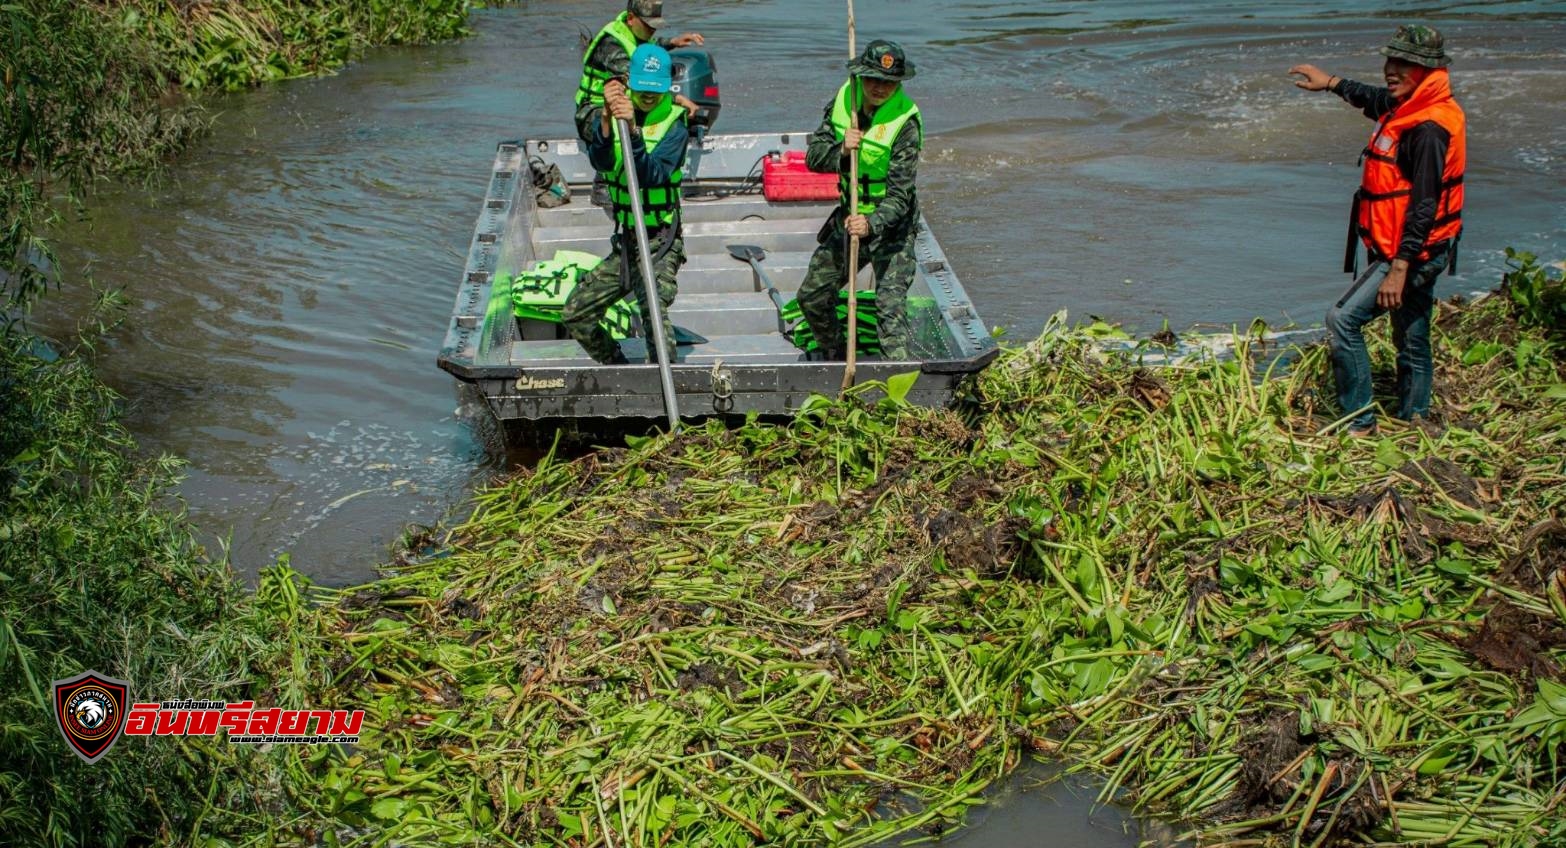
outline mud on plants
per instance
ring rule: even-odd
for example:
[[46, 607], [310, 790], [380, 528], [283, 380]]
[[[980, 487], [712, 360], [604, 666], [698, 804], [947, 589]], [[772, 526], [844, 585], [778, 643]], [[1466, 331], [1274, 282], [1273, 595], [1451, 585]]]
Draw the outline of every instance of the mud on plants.
[[[1084, 335], [1055, 331], [993, 364], [967, 417], [862, 396], [814, 406], [789, 426], [712, 427], [526, 470], [480, 494], [471, 519], [446, 533], [443, 553], [298, 613], [308, 655], [283, 676], [314, 701], [369, 709], [363, 743], [352, 752], [314, 751], [294, 766], [301, 816], [275, 825], [302, 841], [605, 845], [869, 844], [893, 834], [937, 832], [957, 822], [982, 789], [1034, 751], [1104, 774], [1106, 795], [1182, 822], [1204, 844], [1544, 844], [1562, 837], [1566, 727], [1566, 535], [1558, 521], [1566, 481], [1560, 349], [1515, 320], [1503, 297], [1462, 308], [1441, 305], [1437, 331], [1441, 427], [1384, 424], [1381, 438], [1354, 442], [1322, 408], [1325, 350], [1305, 350], [1287, 375], [1258, 373], [1257, 354], [1149, 371], [1135, 353], [1104, 354]], [[1505, 351], [1478, 362], [1462, 354], [1503, 327], [1514, 334]], [[1377, 362], [1390, 363], [1389, 344], [1375, 340]]]

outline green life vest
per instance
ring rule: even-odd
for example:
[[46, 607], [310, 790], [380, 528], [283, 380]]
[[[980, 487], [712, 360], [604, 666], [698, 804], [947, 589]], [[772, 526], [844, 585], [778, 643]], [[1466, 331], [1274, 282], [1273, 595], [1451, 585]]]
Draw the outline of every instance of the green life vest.
[[[560, 250], [551, 259], [539, 261], [529, 270], [518, 273], [510, 285], [514, 316], [519, 319], [529, 319], [555, 324], [563, 323], [562, 311], [571, 293], [582, 279], [602, 262], [602, 257], [584, 252]], [[639, 320], [636, 306], [624, 298], [612, 304], [599, 323], [617, 340], [633, 337]]]
[[517, 273], [512, 286], [512, 294], [518, 317], [530, 317], [548, 320], [546, 313], [553, 312], [557, 314], [563, 307], [579, 280], [601, 263], [602, 258], [590, 253], [562, 250], [556, 252], [552, 259], [538, 261], [531, 269]]
[[[668, 184], [655, 186], [641, 185], [641, 201], [645, 225], [651, 229], [674, 223], [679, 210], [683, 172], [682, 166], [671, 174]], [[610, 198], [616, 222], [627, 231], [634, 230], [630, 193], [625, 171], [624, 153], [616, 142], [614, 169], [606, 174]], [[642, 118], [641, 133], [646, 150], [653, 151], [676, 121], [683, 121], [687, 114], [684, 108], [674, 106], [671, 95], [665, 94], [657, 107]]]
[[[856, 348], [860, 353], [881, 354], [876, 295], [874, 291], [860, 290], [856, 292], [857, 314], [857, 337]], [[794, 345], [804, 351], [816, 351], [820, 346], [808, 323], [804, 321], [803, 309], [796, 298], [785, 304], [781, 316], [791, 335]], [[934, 297], [907, 296], [907, 313], [912, 317], [936, 314], [937, 306]], [[837, 291], [838, 299], [836, 312], [839, 321], [847, 321], [849, 294], [845, 288]]]
[[[900, 86], [896, 93], [877, 109], [870, 126], [861, 128], [864, 132], [858, 155], [859, 183], [859, 214], [872, 214], [886, 194], [886, 181], [890, 168], [892, 148], [905, 123], [915, 119], [919, 128], [919, 144], [922, 150], [923, 136], [918, 107]], [[832, 116], [837, 142], [842, 143], [850, 126], [849, 83], [845, 83], [837, 95]], [[840, 173], [839, 188], [842, 206], [847, 207], [850, 197], [849, 172]], [[852, 83], [855, 87], [856, 103], [865, 103], [862, 85], [856, 78]]]
[[615, 76], [609, 69], [595, 66], [592, 62], [592, 58], [603, 38], [610, 37], [623, 48], [628, 58], [632, 55], [640, 42], [627, 24], [627, 12], [623, 12], [602, 28], [588, 45], [583, 57], [583, 72], [576, 98], [578, 108], [590, 98], [596, 106], [604, 102], [603, 93], [605, 84]]
[[[881, 352], [878, 329], [878, 314], [874, 291], [860, 290], [856, 293], [857, 313], [857, 335], [856, 348], [860, 353], [877, 355]], [[820, 346], [808, 323], [804, 319], [803, 309], [796, 297], [784, 305], [781, 316], [791, 335], [794, 345], [803, 351], [816, 351]], [[841, 289], [837, 292], [838, 298], [836, 313], [839, 321], [847, 321], [849, 294], [847, 290]]]

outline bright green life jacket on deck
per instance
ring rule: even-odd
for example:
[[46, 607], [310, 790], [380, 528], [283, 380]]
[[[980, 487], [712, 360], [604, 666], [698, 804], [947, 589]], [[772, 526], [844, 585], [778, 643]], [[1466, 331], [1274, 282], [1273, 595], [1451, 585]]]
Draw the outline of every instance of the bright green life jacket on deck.
[[[516, 274], [511, 289], [514, 316], [519, 319], [529, 319], [558, 324], [562, 322], [562, 311], [570, 295], [582, 278], [602, 262], [602, 257], [585, 252], [561, 250], [556, 252], [552, 259], [537, 262], [532, 269]], [[617, 340], [633, 337], [638, 319], [636, 306], [623, 298], [611, 306], [599, 323]]]
[[[856, 293], [857, 313], [857, 350], [862, 353], [879, 355], [881, 351], [878, 324], [879, 316], [875, 291], [860, 290]], [[781, 316], [796, 347], [806, 351], [818, 350], [819, 345], [808, 323], [804, 321], [803, 309], [796, 298], [785, 304]], [[907, 304], [910, 317], [933, 313], [936, 308], [935, 298], [927, 296], [908, 296]], [[845, 321], [847, 317], [849, 297], [847, 290], [840, 289], [838, 293], [837, 316], [840, 321]], [[923, 347], [931, 346], [927, 342]]]
[[602, 28], [588, 45], [583, 57], [583, 72], [576, 98], [576, 103], [579, 108], [586, 100], [591, 99], [595, 105], [602, 105], [604, 101], [603, 93], [605, 84], [615, 76], [608, 69], [596, 67], [590, 62], [603, 37], [609, 37], [621, 45], [628, 57], [633, 53], [640, 42], [630, 28], [627, 21], [628, 12], [623, 12]]
[[[865, 128], [858, 156], [859, 180], [859, 214], [871, 215], [885, 196], [893, 146], [905, 123], [911, 120], [919, 121], [919, 109], [900, 86], [896, 93], [877, 109], [869, 127]], [[832, 118], [837, 140], [841, 145], [850, 127], [850, 85], [855, 87], [855, 102], [865, 103], [862, 84], [857, 78], [841, 87], [835, 102]], [[839, 184], [841, 203], [846, 209], [850, 199], [849, 172], [840, 173]], [[922, 149], [922, 120], [919, 124], [919, 144]]]
[[[671, 175], [668, 185], [653, 186], [641, 185], [641, 200], [644, 222], [650, 230], [674, 223], [679, 213], [683, 168], [678, 168]], [[615, 147], [615, 166], [606, 176], [616, 222], [627, 232], [633, 231], [635, 225], [631, 205], [631, 197], [625, 171], [624, 152], [617, 143]], [[687, 114], [685, 109], [673, 105], [672, 96], [665, 94], [658, 106], [642, 118], [641, 133], [646, 150], [653, 152], [676, 121], [684, 121]]]
[[537, 312], [561, 309], [579, 280], [601, 263], [602, 258], [587, 252], [561, 250], [556, 252], [553, 258], [536, 262], [532, 268], [517, 274], [512, 287], [512, 294], [520, 317], [523, 310]]

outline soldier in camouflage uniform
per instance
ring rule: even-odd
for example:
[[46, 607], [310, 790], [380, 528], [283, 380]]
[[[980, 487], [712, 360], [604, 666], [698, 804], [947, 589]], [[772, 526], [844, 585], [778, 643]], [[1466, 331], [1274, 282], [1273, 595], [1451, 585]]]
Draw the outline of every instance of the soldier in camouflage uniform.
[[567, 332], [599, 363], [624, 364], [628, 362], [617, 342], [599, 322], [612, 305], [630, 293], [640, 304], [649, 361], [657, 362], [651, 323], [636, 245], [626, 160], [617, 143], [613, 120], [626, 120], [640, 131], [631, 136], [629, 159], [634, 163], [660, 304], [668, 362], [675, 361], [675, 332], [666, 315], [676, 296], [676, 273], [685, 260], [680, 223], [681, 182], [689, 135], [686, 123], [687, 111], [674, 104], [670, 91], [672, 65], [668, 52], [655, 44], [637, 46], [631, 58], [629, 87], [613, 79], [604, 86], [605, 107], [595, 111], [586, 153], [594, 168], [606, 175], [615, 227], [610, 254], [572, 290], [561, 314]]
[[[607, 23], [586, 45], [583, 56], [583, 72], [577, 89], [575, 122], [579, 138], [585, 143], [590, 142], [597, 115], [604, 105], [604, 87], [609, 80], [625, 78], [629, 71], [631, 54], [642, 44], [653, 43], [666, 49], [705, 44], [701, 33], [686, 33], [670, 38], [655, 38], [655, 31], [664, 26], [663, 0], [628, 0], [626, 10]], [[592, 192], [592, 203], [609, 211], [605, 174], [599, 172], [595, 176]], [[696, 105], [682, 95], [676, 95], [675, 102], [693, 116], [697, 110]]]
[[[850, 233], [860, 237], [859, 265], [872, 264], [876, 273], [878, 326], [882, 355], [887, 359], [909, 358], [906, 295], [916, 273], [914, 250], [919, 215], [915, 179], [923, 138], [919, 109], [902, 89], [902, 81], [915, 77], [915, 68], [897, 43], [877, 39], [868, 44], [860, 57], [848, 63], [851, 79], [827, 105], [823, 121], [809, 141], [806, 162], [812, 172], [839, 173], [840, 206], [824, 225], [797, 297], [806, 320], [826, 359], [843, 359], [846, 352], [845, 328], [837, 313], [840, 291], [847, 282], [847, 238]], [[850, 154], [859, 156], [859, 209], [849, 210]], [[858, 111], [858, 130], [850, 129], [850, 111]]]
[[[603, 88], [610, 79], [624, 79], [629, 71], [631, 55], [640, 44], [653, 43], [667, 49], [705, 44], [701, 33], [686, 33], [670, 38], [655, 38], [655, 31], [664, 26], [663, 0], [628, 0], [626, 10], [607, 23], [587, 44], [583, 57], [583, 72], [576, 96], [577, 111], [575, 121], [579, 137], [583, 142], [590, 142], [597, 111], [604, 106]], [[694, 103], [688, 111], [694, 112]]]

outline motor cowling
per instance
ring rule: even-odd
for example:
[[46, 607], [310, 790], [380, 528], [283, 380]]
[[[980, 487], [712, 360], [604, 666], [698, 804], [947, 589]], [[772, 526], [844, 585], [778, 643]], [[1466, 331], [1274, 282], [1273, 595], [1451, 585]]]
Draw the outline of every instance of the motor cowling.
[[673, 63], [672, 80], [672, 93], [682, 94], [698, 105], [697, 113], [689, 119], [692, 126], [704, 130], [710, 130], [716, 121], [721, 108], [720, 93], [716, 72], [716, 62], [707, 51], [690, 48], [680, 48], [669, 51]]

